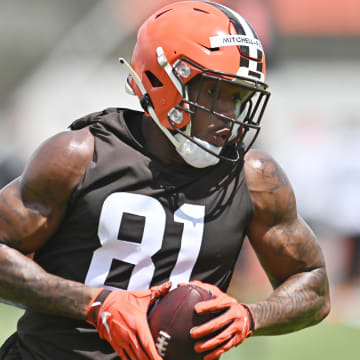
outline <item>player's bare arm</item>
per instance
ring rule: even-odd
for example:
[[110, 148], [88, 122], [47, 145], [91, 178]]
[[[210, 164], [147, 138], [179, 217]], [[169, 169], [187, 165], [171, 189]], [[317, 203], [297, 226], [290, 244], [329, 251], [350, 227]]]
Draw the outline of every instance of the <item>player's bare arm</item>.
[[[62, 133], [45, 142], [33, 156], [21, 177], [14, 181], [0, 192], [0, 298], [5, 302], [38, 312], [84, 320], [96, 327], [100, 337], [107, 340], [122, 359], [126, 359], [126, 355], [141, 360], [160, 360], [149, 329], [146, 330], [147, 322], [146, 314], [150, 303], [170, 290], [170, 283], [137, 292], [111, 291], [92, 287], [51, 274], [47, 272], [26, 255], [35, 251], [43, 246], [59, 227], [67, 210], [68, 200], [81, 179], [93, 156], [94, 148], [94, 139], [88, 129]], [[103, 321], [101, 316], [103, 312], [112, 316]], [[102, 296], [106, 290], [106, 296]]]
[[45, 244], [55, 231], [61, 222], [67, 207], [67, 203], [72, 192], [79, 182], [93, 154], [93, 137], [87, 128], [76, 132], [64, 132], [51, 138], [39, 147], [30, 160], [22, 175], [11, 183], [0, 192], [0, 298], [5, 302], [37, 311], [67, 316], [75, 318], [84, 318], [87, 306], [96, 290], [79, 283], [63, 279], [46, 272], [26, 255], [35, 251]]
[[266, 300], [250, 305], [254, 314], [256, 327], [254, 334], [259, 335], [288, 333], [318, 323], [328, 314], [330, 306], [328, 282], [323, 255], [314, 234], [297, 212], [294, 192], [285, 174], [276, 162], [268, 155], [259, 151], [250, 151], [245, 157], [245, 173], [254, 207], [254, 216], [248, 228], [248, 237], [262, 265], [270, 280], [274, 290]]

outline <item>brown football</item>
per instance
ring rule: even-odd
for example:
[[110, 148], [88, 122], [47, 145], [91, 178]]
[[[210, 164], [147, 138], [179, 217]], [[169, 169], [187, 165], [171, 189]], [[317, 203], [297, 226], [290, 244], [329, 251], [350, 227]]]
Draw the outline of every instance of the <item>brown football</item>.
[[205, 354], [199, 354], [194, 351], [195, 340], [190, 337], [190, 329], [210, 320], [218, 314], [214, 313], [197, 314], [194, 309], [194, 305], [202, 301], [209, 300], [213, 297], [210, 292], [196, 285], [188, 284], [176, 288], [155, 303], [149, 312], [148, 319], [150, 328], [159, 354], [166, 360], [201, 360]]

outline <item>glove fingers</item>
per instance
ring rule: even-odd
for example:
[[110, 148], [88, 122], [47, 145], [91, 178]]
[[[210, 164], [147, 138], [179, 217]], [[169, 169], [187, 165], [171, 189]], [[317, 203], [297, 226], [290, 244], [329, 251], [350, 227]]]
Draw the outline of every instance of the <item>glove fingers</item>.
[[212, 292], [213, 292], [214, 285], [208, 284], [198, 280], [191, 280], [193, 281], [186, 282], [182, 282], [177, 284], [177, 287], [185, 286], [190, 284], [191, 285], [195, 285], [200, 287], [205, 290]]
[[217, 288], [214, 285], [202, 282], [202, 281], [197, 280], [193, 280], [189, 283], [198, 286], [204, 289], [204, 290], [211, 291], [209, 292], [213, 293], [215, 288]]
[[160, 285], [150, 288], [151, 296], [150, 304], [151, 304], [156, 301], [156, 299], [165, 295], [170, 291], [172, 285], [170, 281], [166, 281], [166, 282]]
[[202, 353], [201, 352], [209, 351], [217, 347], [226, 342], [234, 336], [234, 331], [230, 326], [223, 331], [219, 334], [203, 342], [196, 344], [194, 348], [196, 352]]
[[191, 328], [190, 334], [192, 338], [197, 339], [198, 339], [207, 335], [208, 335], [213, 332], [224, 327], [228, 324], [233, 321], [233, 317], [228, 316], [226, 312], [225, 314], [219, 316], [203, 324], [192, 329]]
[[162, 359], [158, 353], [152, 336], [150, 330], [147, 325], [143, 327], [141, 333], [138, 333], [139, 343], [141, 344], [143, 351], [145, 357], [143, 358], [146, 360], [150, 359], [155, 360], [162, 360]]
[[121, 359], [122, 360], [129, 360], [129, 358], [126, 354], [122, 348], [118, 348], [120, 349], [116, 349], [117, 354], [118, 354]]
[[127, 348], [125, 349], [131, 360], [163, 360], [158, 353], [152, 336], [149, 328], [147, 323], [144, 323], [144, 325], [138, 328], [142, 330], [138, 332], [136, 337], [133, 333], [129, 332], [127, 337], [130, 343], [131, 348]]
[[231, 349], [232, 347], [231, 341], [230, 340], [227, 344], [221, 347], [220, 347], [213, 351], [203, 357], [203, 360], [215, 360], [219, 358], [223, 353]]
[[229, 350], [233, 347], [238, 345], [243, 341], [239, 341], [237, 338], [239, 337], [235, 335], [234, 337], [230, 339], [227, 343], [213, 351], [205, 356], [204, 356], [203, 360], [212, 360], [217, 359], [225, 352]]
[[195, 305], [195, 311], [199, 314], [210, 311], [221, 310], [223, 310], [231, 306], [233, 302], [231, 298], [214, 298], [214, 299], [203, 301], [200, 302]]
[[125, 350], [127, 354], [131, 360], [148, 360], [149, 358], [144, 350], [142, 346], [141, 339], [140, 339], [132, 333], [129, 332], [129, 346], [127, 346]]
[[204, 288], [205, 287], [209, 287], [209, 285], [212, 286], [209, 284], [205, 283], [199, 280], [193, 280], [188, 283], [193, 284]]
[[215, 360], [219, 358], [219, 357], [226, 351], [221, 348], [219, 348], [203, 357], [203, 360]]
[[[126, 326], [116, 321], [112, 324], [117, 326], [110, 331], [114, 334], [114, 341], [110, 341], [116, 351], [120, 354], [119, 350], [125, 350], [124, 360], [162, 360], [157, 351], [150, 330], [146, 321], [144, 321], [142, 325], [138, 325], [138, 328], [142, 330], [137, 333], [137, 334], [129, 329], [129, 324]], [[119, 349], [117, 344], [121, 344], [121, 348]]]
[[194, 280], [194, 281], [189, 282], [200, 287], [208, 291], [215, 297], [223, 296], [225, 293], [219, 288], [215, 285], [203, 282], [198, 280]]
[[[112, 325], [111, 333], [114, 335], [112, 339], [111, 344], [116, 351], [122, 359], [129, 360], [136, 360], [136, 356], [134, 351], [131, 349], [141, 348], [135, 336], [125, 327], [121, 324], [116, 321], [114, 321]], [[126, 343], [120, 340], [124, 338], [128, 339]]]
[[144, 360], [147, 358], [138, 358], [135, 354], [131, 346], [127, 344], [124, 348], [126, 354], [129, 360], [135, 360], [139, 359]]

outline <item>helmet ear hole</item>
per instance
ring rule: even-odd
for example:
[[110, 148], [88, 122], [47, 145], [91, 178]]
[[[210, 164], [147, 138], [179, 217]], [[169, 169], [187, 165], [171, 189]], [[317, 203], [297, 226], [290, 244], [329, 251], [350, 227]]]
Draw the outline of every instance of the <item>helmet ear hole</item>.
[[147, 76], [150, 82], [153, 87], [162, 87], [163, 85], [163, 83], [150, 71], [149, 70], [145, 71], [145, 73]]

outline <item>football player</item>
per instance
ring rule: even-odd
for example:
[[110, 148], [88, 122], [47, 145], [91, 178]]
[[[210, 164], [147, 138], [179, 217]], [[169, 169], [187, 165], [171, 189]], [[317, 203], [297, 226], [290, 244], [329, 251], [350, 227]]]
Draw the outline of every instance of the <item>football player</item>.
[[[215, 359], [251, 335], [270, 335], [286, 333], [319, 323], [329, 312], [329, 291], [324, 259], [314, 234], [297, 212], [294, 193], [282, 169], [269, 154], [251, 148], [260, 129], [260, 123], [270, 95], [265, 80], [266, 71], [264, 50], [252, 26], [241, 16], [229, 8], [209, 1], [184, 1], [168, 5], [151, 15], [140, 28], [130, 64], [120, 58], [120, 63], [128, 72], [127, 89], [140, 99], [144, 111], [110, 108], [74, 121], [70, 130], [57, 134], [40, 145], [21, 175], [0, 192], [0, 296], [5, 302], [26, 308], [15, 332], [2, 347], [0, 359], [120, 359], [160, 360], [147, 321], [147, 312], [150, 305], [173, 287], [191, 281], [211, 291], [213, 299], [196, 305], [198, 313], [227, 309], [222, 315], [192, 330], [191, 337], [199, 340], [195, 348], [207, 360]], [[226, 294], [245, 235], [249, 239], [273, 287], [273, 291], [266, 299], [244, 305]], [[25, 255], [35, 252], [33, 260]]]

